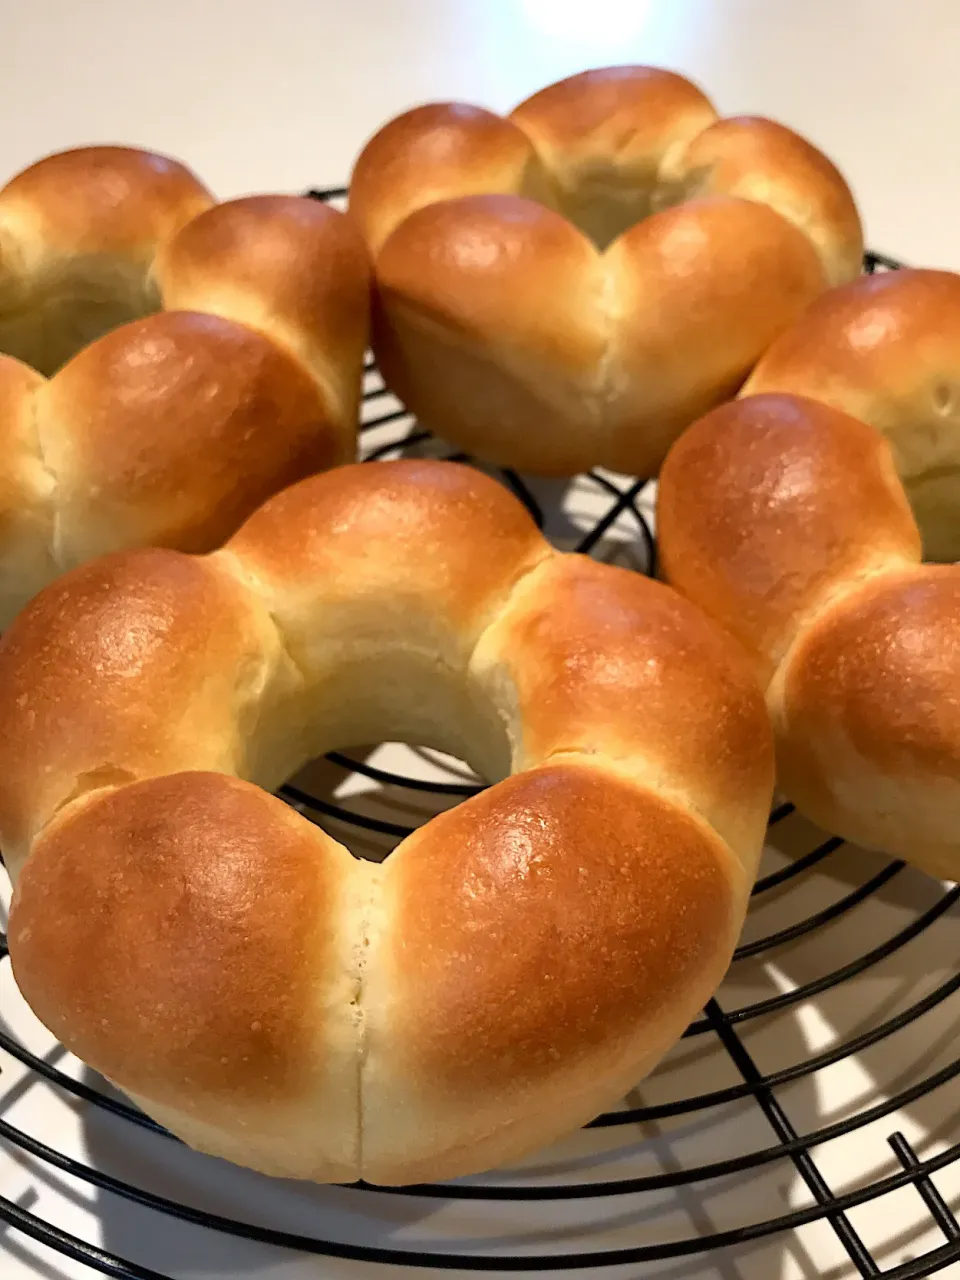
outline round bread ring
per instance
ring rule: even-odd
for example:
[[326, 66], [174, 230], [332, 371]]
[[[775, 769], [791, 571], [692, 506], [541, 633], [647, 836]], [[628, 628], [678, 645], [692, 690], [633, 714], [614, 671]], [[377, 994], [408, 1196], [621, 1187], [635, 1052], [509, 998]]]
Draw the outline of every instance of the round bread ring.
[[[15, 885], [8, 939], [16, 980], [37, 1015], [69, 1047], [190, 1144], [268, 1173], [319, 1180], [403, 1183], [468, 1174], [520, 1155], [588, 1120], [654, 1066], [716, 986], [731, 956], [760, 854], [772, 788], [772, 741], [761, 693], [738, 646], [672, 590], [635, 574], [551, 549], [517, 500], [493, 480], [455, 463], [404, 461], [346, 467], [302, 482], [268, 501], [222, 550], [201, 558], [159, 548], [113, 554], [73, 571], [35, 597], [0, 642], [0, 842]], [[499, 783], [418, 829], [381, 866], [360, 860], [267, 791], [316, 753], [386, 735], [458, 752]]]
[[0, 627], [34, 592], [61, 572], [107, 551], [150, 543], [203, 552], [220, 544], [265, 498], [291, 482], [354, 457], [363, 360], [368, 331], [369, 269], [362, 240], [346, 218], [312, 199], [260, 195], [216, 205], [194, 175], [173, 160], [132, 149], [96, 146], [57, 154], [21, 173], [0, 191], [0, 354], [0, 503]]
[[862, 232], [853, 198], [836, 168], [804, 139], [772, 121], [749, 117], [720, 120], [701, 90], [675, 73], [644, 67], [618, 67], [577, 75], [537, 93], [506, 118], [460, 103], [417, 107], [387, 124], [363, 149], [352, 174], [349, 203], [373, 253], [376, 283], [373, 349], [388, 385], [429, 430], [490, 461], [542, 474], [569, 475], [599, 464], [633, 474], [654, 475], [677, 434], [709, 408], [735, 394], [763, 350], [828, 286], [861, 272]]
[[711, 412], [681, 437], [663, 465], [658, 502], [658, 534], [667, 579], [740, 638], [755, 660], [776, 729], [779, 785], [817, 823], [857, 843], [907, 859], [936, 876], [960, 880], [960, 565], [920, 563], [922, 556], [955, 560], [960, 553], [960, 276], [931, 270], [905, 270], [863, 279], [824, 296], [763, 358], [738, 401]]

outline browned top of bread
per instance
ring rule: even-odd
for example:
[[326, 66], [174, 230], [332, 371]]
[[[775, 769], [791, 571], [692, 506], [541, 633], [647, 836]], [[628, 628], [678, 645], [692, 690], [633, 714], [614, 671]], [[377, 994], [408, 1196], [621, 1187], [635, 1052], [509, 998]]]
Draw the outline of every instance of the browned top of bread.
[[372, 248], [379, 248], [396, 225], [411, 212], [450, 197], [477, 194], [511, 193], [536, 189], [546, 180], [538, 173], [540, 166], [531, 142], [521, 130], [496, 114], [464, 103], [439, 103], [419, 106], [387, 123], [369, 142], [355, 164], [350, 183], [350, 210]]
[[813, 616], [833, 592], [870, 575], [919, 559], [919, 536], [884, 438], [864, 423], [814, 401], [782, 394], [753, 395], [714, 410], [689, 429], [672, 448], [661, 474], [657, 519], [666, 577], [744, 642], [747, 652], [756, 653], [762, 679], [768, 680], [802, 621]]
[[770, 700], [779, 732], [779, 764], [799, 803], [818, 820], [861, 844], [906, 858], [934, 876], [954, 880], [960, 876], [957, 835], [960, 782], [960, 730], [956, 694], [960, 668], [960, 641], [956, 622], [960, 603], [960, 568], [938, 565], [901, 568], [872, 578], [822, 612], [815, 625], [802, 632], [771, 686]]
[[[932, 269], [908, 268], [863, 276], [822, 296], [770, 347], [743, 389], [746, 396], [772, 388], [811, 396], [879, 426], [887, 425], [874, 417], [886, 407], [889, 413], [901, 405], [904, 395], [932, 394], [938, 380], [954, 376], [960, 347], [960, 274]], [[927, 400], [925, 417], [934, 406]]]
[[491, 334], [495, 345], [532, 365], [530, 378], [546, 377], [554, 370], [590, 378], [608, 343], [609, 324], [599, 305], [607, 287], [606, 273], [592, 243], [556, 211], [516, 196], [487, 194], [433, 203], [412, 214], [389, 240], [378, 258], [378, 283], [382, 295], [411, 313], [421, 313], [425, 325], [441, 323], [464, 342]]
[[673, 72], [630, 66], [601, 69], [568, 78], [535, 94], [505, 119], [456, 104], [420, 106], [389, 123], [367, 144], [356, 162], [349, 203], [370, 247], [375, 276], [373, 349], [386, 384], [429, 431], [486, 462], [549, 476], [575, 474], [596, 466], [653, 477], [675, 437], [699, 415], [736, 394], [762, 354], [829, 285], [859, 273], [863, 243], [857, 208], [841, 175], [810, 143], [774, 122], [748, 117], [721, 120], [699, 88]]
[[[764, 806], [743, 801], [772, 789], [772, 775], [757, 770], [758, 745], [770, 742], [769, 726], [760, 703], [747, 694], [753, 682], [745, 655], [693, 607], [660, 583], [578, 556], [552, 557], [520, 587], [515, 606], [491, 627], [475, 654], [474, 665], [490, 683], [507, 678], [515, 690], [522, 737], [517, 744], [518, 762], [526, 766], [570, 752], [606, 760], [703, 815], [734, 848], [755, 847], [766, 825]], [[679, 721], [688, 727], [681, 736], [673, 731]]]
[[[586, 762], [565, 760], [522, 775], [443, 815], [411, 838], [401, 857], [385, 864], [386, 887], [407, 927], [392, 936], [395, 953], [388, 961], [402, 986], [397, 994], [424, 1008], [410, 1046], [444, 1094], [541, 1082], [559, 1058], [589, 1057], [600, 1044], [627, 1037], [635, 1024], [638, 1001], [667, 1007], [716, 946], [717, 935], [725, 932], [732, 904], [725, 866], [704, 841], [700, 829], [677, 809]], [[605, 974], [602, 988], [595, 983], [598, 963]], [[430, 992], [429, 1012], [417, 997]]]
[[[0, 785], [0, 836], [4, 812], [36, 815], [46, 809], [30, 786], [57, 797], [40, 822], [76, 788], [76, 777], [109, 763], [135, 777], [171, 771], [178, 752], [185, 768], [193, 741], [207, 741], [217, 760], [197, 759], [196, 767], [243, 771], [241, 706], [268, 695], [269, 674], [291, 638], [327, 627], [332, 642], [355, 631], [354, 644], [373, 637], [403, 651], [405, 627], [425, 608], [461, 639], [458, 656], [463, 679], [501, 680], [493, 669], [505, 664], [512, 689], [509, 715], [517, 721], [517, 768], [562, 751], [599, 752], [630, 769], [655, 749], [680, 792], [711, 794], [718, 765], [732, 770], [725, 790], [761, 795], [770, 786], [762, 703], [741, 651], [670, 589], [625, 571], [552, 551], [520, 503], [499, 484], [466, 465], [415, 460], [345, 467], [312, 478], [274, 497], [212, 558], [151, 549], [105, 557], [66, 576], [36, 598], [0, 642], [0, 732], [11, 747], [23, 731], [38, 755], [23, 751]], [[647, 709], [642, 720], [624, 713], [619, 689], [630, 686]], [[38, 762], [56, 746], [61, 766], [50, 774]], [[65, 716], [76, 729], [75, 745], [56, 728]], [[476, 561], [479, 531], [489, 554]], [[688, 727], [671, 742], [670, 722]], [[704, 739], [689, 736], [702, 721]]]
[[311, 199], [291, 196], [254, 196], [217, 205], [183, 166], [159, 156], [126, 148], [82, 148], [43, 160], [0, 189], [0, 348], [52, 377], [47, 381], [0, 356], [0, 493], [12, 517], [0, 535], [0, 625], [57, 572], [119, 547], [156, 544], [202, 552], [222, 543], [267, 496], [297, 479], [354, 457], [369, 309], [369, 266], [365, 245], [347, 217]]
[[[318, 991], [336, 976], [338, 959], [328, 919], [340, 908], [340, 883], [350, 869], [349, 855], [279, 800], [250, 785], [218, 773], [171, 773], [89, 798], [66, 823], [56, 823], [41, 837], [20, 882], [17, 930], [30, 935], [37, 959], [25, 970], [24, 994], [53, 1029], [68, 1016], [83, 1030], [75, 1048], [88, 1063], [108, 1062], [129, 1088], [164, 1103], [180, 1096], [187, 1077], [200, 1109], [207, 1094], [237, 1102], [257, 1102], [276, 1090], [295, 1095], [307, 1090], [317, 1042]], [[60, 943], [54, 937], [67, 919], [73, 923]], [[118, 1045], [127, 1045], [127, 1062], [117, 1059]]]
[[[0, 754], [11, 766], [0, 775], [0, 840], [6, 856], [29, 840], [71, 796], [93, 788], [176, 771], [189, 758], [194, 767], [232, 773], [243, 769], [245, 710], [262, 687], [263, 674], [278, 643], [264, 608], [205, 560], [157, 548], [107, 556], [75, 570], [39, 594], [1, 639], [0, 706], [11, 718], [0, 724]], [[46, 768], [56, 758], [59, 768]]]
[[659, 480], [658, 529], [667, 578], [745, 643], [764, 682], [775, 730], [779, 786], [807, 817], [847, 839], [911, 861], [935, 876], [957, 879], [960, 869], [960, 726], [955, 721], [957, 565], [920, 566], [921, 555], [945, 561], [960, 557], [960, 396], [960, 277], [943, 272], [906, 269], [857, 281], [826, 294], [772, 345], [735, 401], [706, 415], [672, 446]]
[[389, 122], [368, 142], [358, 158], [351, 180], [351, 208], [376, 256], [395, 228], [418, 209], [442, 200], [485, 193], [523, 195], [557, 207], [602, 247], [656, 209], [709, 194], [737, 195], [768, 205], [800, 229], [815, 247], [831, 284], [859, 273], [863, 235], [855, 203], [838, 169], [804, 138], [771, 121], [748, 116], [719, 120], [712, 104], [697, 86], [674, 72], [643, 66], [621, 66], [590, 70], [546, 87], [519, 105], [506, 119], [462, 103], [439, 103], [418, 107]]
[[[851, 734], [851, 746], [858, 754], [892, 776], [932, 771], [957, 779], [960, 733], [960, 706], [956, 694], [960, 668], [960, 567], [922, 566], [882, 575], [843, 601], [829, 616], [828, 623], [805, 636], [783, 691], [792, 715], [821, 724], [827, 732]], [[843, 653], [843, 664], [837, 664], [836, 654]]]
[[342, 602], [391, 604], [398, 596], [406, 607], [422, 602], [473, 639], [519, 577], [551, 553], [526, 509], [503, 487], [470, 467], [452, 463], [438, 468], [436, 461], [408, 459], [378, 465], [373, 480], [366, 464], [343, 467], [285, 490], [265, 504], [229, 542], [228, 549], [276, 603], [296, 611]]
[[126, 529], [125, 541], [207, 551], [222, 543], [252, 509], [281, 485], [344, 460], [336, 441], [322, 430], [327, 412], [314, 381], [277, 346], [250, 328], [213, 315], [188, 312], [166, 312], [127, 325], [80, 352], [40, 394], [38, 406], [46, 461], [57, 475], [61, 525], [56, 558], [67, 567], [114, 548], [118, 526]]
[[[488, 476], [453, 463], [410, 461], [338, 468], [273, 497], [222, 550], [200, 557], [156, 549], [115, 554], [74, 571], [38, 595], [0, 641], [0, 841], [17, 882], [9, 932], [15, 972], [29, 1001], [65, 1043], [201, 1148], [286, 1175], [399, 1181], [461, 1173], [517, 1155], [619, 1096], [633, 1072], [649, 1069], [708, 996], [729, 958], [759, 854], [772, 785], [771, 747], [761, 692], [736, 644], [663, 584], [549, 548], [518, 501]], [[360, 862], [251, 783], [290, 775], [324, 738], [312, 715], [393, 737], [398, 725], [419, 724], [425, 744], [444, 741], [453, 708], [471, 754], [483, 732], [506, 740], [505, 779], [403, 843], [383, 868]], [[75, 929], [67, 898], [96, 898]], [[96, 936], [96, 962], [77, 968]]]
[[383, 926], [373, 938], [364, 989], [370, 1010], [361, 1115], [370, 1179], [387, 1182], [450, 1176], [470, 1159], [485, 1165], [516, 1158], [556, 1132], [558, 1114], [571, 1126], [594, 1117], [599, 1099], [626, 1087], [641, 1061], [648, 1067], [681, 1031], [688, 1000], [703, 997], [717, 978], [742, 909], [737, 870], [718, 841], [670, 802], [608, 776], [602, 763], [567, 759], [514, 778], [442, 816], [413, 836], [383, 871]]
[[887, 437], [922, 533], [926, 557], [946, 561], [960, 559], [960, 525], [955, 514], [960, 502], [960, 276], [950, 272], [921, 269], [906, 269], [865, 277], [823, 296], [772, 344], [745, 385], [742, 395], [777, 390], [807, 397], [832, 406], [875, 427]]
[[[653, 475], [675, 433], [724, 394], [735, 395], [758, 349], [780, 332], [825, 286], [822, 269], [808, 238], [767, 207], [734, 197], [718, 196], [659, 212], [629, 229], [602, 253], [560, 214], [518, 196], [470, 196], [432, 204], [410, 215], [385, 243], [376, 262], [380, 307], [390, 312], [391, 324], [375, 321], [374, 334], [383, 372], [402, 399], [416, 398], [407, 380], [413, 358], [428, 377], [420, 417], [441, 429], [459, 422], [458, 442], [486, 456], [508, 451], [511, 464], [549, 473], [575, 470], [590, 449], [605, 466]], [[478, 420], [475, 434], [465, 435], [464, 415]], [[745, 238], [752, 246], [748, 263], [741, 252]], [[647, 416], [640, 430], [638, 404]]]
[[833, 286], [860, 274], [864, 241], [857, 207], [841, 173], [827, 157], [804, 138], [777, 122], [752, 115], [719, 119], [692, 138], [684, 150], [674, 152], [665, 163], [661, 175], [669, 201], [719, 193], [739, 196], [767, 204], [803, 232], [815, 247], [825, 265], [828, 282]]
[[[369, 264], [363, 241], [351, 223], [336, 210], [316, 200], [284, 195], [259, 195], [221, 203], [192, 220], [160, 248], [152, 271], [167, 309], [201, 311], [229, 318], [262, 332], [300, 359], [321, 384], [339, 416], [357, 415], [358, 367], [367, 333]], [[339, 372], [345, 368], [355, 376], [347, 380]], [[341, 403], [340, 399], [349, 388], [350, 399]]]
[[15, 234], [26, 266], [31, 268], [34, 255], [81, 256], [121, 255], [149, 264], [156, 246], [213, 203], [213, 197], [190, 170], [177, 161], [161, 155], [127, 147], [97, 146], [73, 149], [48, 156], [16, 175], [0, 191], [0, 226]]

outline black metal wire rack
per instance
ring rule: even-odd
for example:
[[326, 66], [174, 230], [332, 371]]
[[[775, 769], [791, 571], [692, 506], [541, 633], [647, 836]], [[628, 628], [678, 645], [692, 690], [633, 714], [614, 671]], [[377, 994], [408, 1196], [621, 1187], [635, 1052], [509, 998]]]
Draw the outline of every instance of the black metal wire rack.
[[[515, 1176], [391, 1189], [361, 1186], [334, 1192], [369, 1203], [371, 1198], [523, 1205], [594, 1200], [642, 1205], [643, 1198], [687, 1188], [694, 1193], [727, 1177], [790, 1165], [808, 1191], [808, 1203], [788, 1212], [729, 1227], [606, 1249], [545, 1248], [532, 1253], [466, 1248], [452, 1235], [442, 1248], [395, 1247], [277, 1229], [202, 1209], [110, 1174], [29, 1134], [0, 1113], [0, 1140], [11, 1152], [116, 1199], [212, 1233], [331, 1259], [448, 1271], [548, 1272], [577, 1269], [596, 1274], [629, 1265], [630, 1275], [647, 1274], [646, 1265], [704, 1255], [768, 1238], [785, 1239], [808, 1223], [827, 1223], [849, 1261], [847, 1274], [896, 1280], [919, 1280], [960, 1263], [960, 1222], [933, 1177], [950, 1166], [960, 1167], [960, 1140], [922, 1159], [901, 1131], [888, 1134], [895, 1171], [835, 1194], [816, 1154], [829, 1141], [855, 1134], [960, 1079], [960, 1056], [829, 1124], [799, 1132], [783, 1100], [783, 1089], [886, 1042], [946, 1003], [960, 990], [960, 971], [903, 1008], [854, 1035], [770, 1072], [762, 1072], [744, 1038], [744, 1028], [773, 1014], [796, 1010], [813, 997], [844, 990], [856, 1002], [858, 986], [878, 965], [906, 949], [936, 924], [957, 916], [960, 887], [937, 886], [930, 901], [902, 926], [850, 961], [783, 992], [728, 1009], [716, 997], [686, 1032], [687, 1041], [712, 1036], [736, 1074], [732, 1084], [653, 1105], [631, 1106], [596, 1118], [589, 1130], [632, 1134], [673, 1117], [699, 1118], [732, 1103], [752, 1103], [759, 1109], [771, 1140], [765, 1145], [721, 1159], [637, 1177], [529, 1182]], [[923, 1253], [883, 1270], [853, 1220], [857, 1208], [904, 1188], [912, 1188], [944, 1239]], [[168, 1275], [89, 1243], [31, 1211], [28, 1205], [0, 1195], [0, 1256], [4, 1251], [4, 1230], [28, 1237], [99, 1274], [134, 1280], [174, 1280]], [[584, 478], [606, 506], [579, 534], [575, 549], [594, 554], [612, 525], [626, 517], [648, 573], [655, 572], [655, 539], [642, 498], [647, 482], [595, 472]], [[133, 1125], [158, 1144], [175, 1141], [150, 1119], [111, 1092], [59, 1069], [0, 1022], [0, 1049], [50, 1087]], [[904, 872], [903, 863], [891, 861], [872, 873], [840, 898], [785, 927], [740, 945], [734, 963], [771, 954], [842, 920]], [[402, 408], [394, 405], [371, 364], [366, 374], [364, 454], [370, 461], [434, 444]], [[396, 841], [412, 827], [365, 814], [360, 807], [321, 797], [300, 784], [290, 784], [280, 794], [308, 817]], [[398, 774], [338, 753], [330, 757], [331, 765], [444, 806], [476, 791], [479, 785], [466, 777], [443, 783]], [[754, 902], [781, 891], [798, 894], [803, 881], [840, 852], [843, 841], [827, 838], [756, 882]], [[543, 526], [544, 512], [532, 486], [513, 472], [498, 473]], [[867, 272], [894, 269], [900, 264], [874, 253], [864, 261]], [[772, 829], [790, 819], [791, 806], [781, 803], [770, 816]], [[0, 933], [0, 970], [7, 961], [6, 939]], [[342, 191], [310, 192], [322, 199], [337, 199]]]

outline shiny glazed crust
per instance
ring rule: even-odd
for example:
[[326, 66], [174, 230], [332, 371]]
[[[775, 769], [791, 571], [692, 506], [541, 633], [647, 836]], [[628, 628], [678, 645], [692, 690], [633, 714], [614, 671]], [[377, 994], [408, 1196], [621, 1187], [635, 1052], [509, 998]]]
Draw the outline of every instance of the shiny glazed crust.
[[904, 270], [855, 282], [824, 296], [766, 353], [737, 401], [713, 411], [688, 430], [672, 448], [661, 474], [657, 525], [667, 578], [742, 641], [764, 682], [777, 736], [779, 782], [786, 794], [822, 826], [856, 842], [907, 859], [939, 877], [960, 879], [960, 722], [956, 713], [960, 671], [960, 566], [920, 563], [922, 557], [947, 561], [960, 557], [960, 424], [957, 413], [960, 366], [960, 277], [940, 271]]
[[[474, 470], [445, 462], [412, 461], [345, 467], [304, 481], [269, 500], [222, 550], [201, 557], [160, 549], [120, 552], [78, 568], [37, 595], [0, 642], [0, 842], [16, 884], [9, 933], [15, 977], [35, 1012], [64, 1042], [192, 1145], [270, 1173], [323, 1180], [411, 1181], [466, 1174], [521, 1155], [591, 1117], [653, 1067], [720, 980], [740, 927], [761, 846], [772, 786], [772, 740], [760, 690], [739, 647], [665, 585], [552, 549], [511, 494]], [[312, 756], [340, 744], [397, 736], [459, 752], [499, 783], [411, 835], [381, 866], [361, 861], [266, 792]]]
[[91, 147], [51, 156], [15, 177], [0, 193], [0, 353], [0, 504], [0, 627], [26, 599], [58, 573], [105, 551], [152, 543], [205, 551], [219, 544], [272, 492], [313, 472], [353, 458], [369, 304], [367, 257], [361, 239], [343, 216], [310, 199], [259, 195], [218, 205], [192, 174], [173, 160], [129, 148]]
[[655, 474], [671, 442], [693, 419], [736, 392], [761, 354], [827, 286], [859, 273], [863, 232], [850, 191], [833, 165], [805, 140], [774, 122], [748, 117], [721, 120], [699, 89], [675, 73], [644, 67], [616, 67], [584, 73], [544, 89], [503, 118], [464, 104], [434, 104], [414, 109], [387, 124], [364, 148], [353, 170], [349, 205], [373, 253], [377, 290], [373, 348], [389, 385], [428, 428], [492, 462], [548, 474], [570, 474], [599, 464], [641, 475]]

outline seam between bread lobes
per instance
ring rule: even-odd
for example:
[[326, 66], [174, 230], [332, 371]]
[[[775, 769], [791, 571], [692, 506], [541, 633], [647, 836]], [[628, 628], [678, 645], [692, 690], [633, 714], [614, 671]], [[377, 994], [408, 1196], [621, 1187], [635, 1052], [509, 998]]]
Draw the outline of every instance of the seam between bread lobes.
[[[911, 861], [934, 876], [956, 879], [960, 871], [960, 718], [956, 696], [960, 667], [960, 567], [953, 564], [922, 565], [921, 534], [894, 456], [915, 456], [926, 436], [922, 412], [956, 367], [960, 282], [941, 273], [904, 271], [877, 283], [866, 278], [824, 297], [763, 359], [741, 398], [706, 415], [675, 443], [662, 470], [657, 513], [662, 559], [668, 580], [738, 637], [753, 658], [776, 730], [779, 786], [807, 817], [848, 840]], [[938, 537], [949, 528], [944, 505], [932, 527]]]
[[734, 395], [764, 351], [827, 286], [860, 270], [863, 240], [855, 203], [839, 172], [805, 140], [770, 121], [747, 117], [721, 120], [698, 88], [673, 73], [632, 66], [574, 76], [535, 95], [507, 118], [458, 103], [418, 107], [390, 122], [366, 144], [353, 169], [349, 206], [372, 249], [375, 285], [372, 347], [386, 384], [426, 429], [486, 462], [543, 475], [570, 475], [597, 466], [652, 477], [678, 433], [714, 405]]
[[[385, 1182], [448, 1175], [509, 1157], [547, 1138], [557, 1127], [557, 1106], [573, 1126], [649, 1067], [709, 993], [731, 952], [758, 857], [772, 782], [768, 727], [760, 693], [735, 647], [668, 589], [638, 576], [552, 550], [507, 491], [466, 468], [440, 462], [351, 467], [304, 482], [268, 503], [223, 550], [198, 560], [172, 553], [135, 551], [73, 573], [43, 593], [0, 645], [0, 763], [32, 715], [33, 735], [0, 782], [0, 831], [18, 881], [10, 937], [17, 977], [31, 1000], [75, 1049], [143, 1101], [147, 1110], [207, 1150], [262, 1169], [338, 1180], [363, 1170]], [[224, 990], [233, 953], [215, 973], [168, 872], [154, 884], [151, 857], [171, 863], [177, 842], [214, 823], [220, 839], [220, 880], [197, 851], [181, 872], [196, 897], [240, 914], [229, 935], [270, 927], [244, 914], [226, 868], [269, 857], [243, 840], [291, 843], [288, 866], [316, 858], [325, 935], [316, 922], [278, 924], [259, 944], [265, 969], [325, 954], [313, 981], [330, 1020], [330, 1097], [341, 1111], [342, 1140], [325, 1157], [292, 1150], [275, 1136], [285, 1098], [297, 1094], [294, 1082], [277, 1086], [277, 1108], [260, 1096], [257, 1072], [197, 1056], [210, 1027], [167, 1025], [171, 1014], [140, 1013], [148, 1047], [156, 1024], [167, 1029], [164, 1072], [139, 1058], [133, 1080], [107, 1030], [45, 1004], [66, 980], [41, 936], [65, 865], [93, 914], [108, 893], [134, 893], [144, 881], [170, 934], [139, 903], [136, 930], [161, 951], [182, 933], [197, 968], [193, 983]], [[477, 752], [520, 771], [475, 799], [430, 822], [381, 867], [360, 862], [281, 803], [246, 783], [196, 770], [252, 773], [269, 786], [307, 757], [337, 744], [315, 722], [346, 699], [352, 722], [365, 723], [364, 692], [378, 670], [373, 627], [392, 665], [406, 663], [421, 684], [406, 695], [414, 718], [433, 683], [442, 686], [431, 714], [448, 724], [448, 695], [474, 708]], [[122, 696], [151, 706], [164, 644], [186, 643], [195, 655], [164, 679], [174, 681], [193, 716], [185, 736], [168, 710], [161, 743], [128, 736], [118, 706], [74, 731], [58, 645], [95, 665], [102, 702]], [[280, 1038], [264, 1023], [255, 1035], [231, 1031], [264, 1078], [285, 1081], [300, 1061], [319, 1072], [301, 1021], [284, 1033], [293, 1038], [276, 1077]], [[182, 580], [181, 600], [192, 591], [183, 642], [174, 619], [150, 632], [150, 578]], [[342, 664], [335, 633], [358, 635], [372, 656], [363, 671]], [[45, 775], [43, 741], [56, 708], [61, 779]], [[105, 650], [114, 615], [145, 635], [139, 646]], [[98, 992], [105, 1018], [133, 1016], [121, 992]], [[433, 1113], [448, 1116], [448, 1131], [431, 1133], [420, 1091], [430, 1080]], [[176, 979], [127, 965], [134, 992]], [[243, 753], [243, 738], [260, 736], [277, 755], [271, 763]], [[386, 1125], [383, 1108], [407, 1105], [414, 1130]], [[376, 528], [393, 530], [391, 555], [368, 556]], [[194, 1090], [170, 1080], [171, 1062], [193, 1062]], [[103, 928], [132, 929], [131, 907], [114, 905]], [[349, 1137], [347, 1075], [357, 1073], [356, 1124]], [[529, 984], [537, 968], [559, 966], [558, 986]], [[184, 991], [179, 997], [194, 1019], [217, 1019]], [[82, 603], [96, 595], [87, 658]], [[435, 635], [436, 671], [420, 663]], [[246, 655], [239, 683], [222, 670]], [[417, 1042], [404, 1043], [399, 1000]], [[472, 561], [480, 529], [488, 563]], [[118, 583], [100, 597], [100, 576]]]
[[[735, 393], [759, 352], [824, 288], [823, 275], [807, 240], [769, 208], [738, 197], [718, 196], [653, 215], [629, 230], [601, 254], [558, 213], [511, 197], [478, 196], [425, 207], [403, 222], [378, 259], [373, 335], [378, 364], [388, 385], [428, 429], [481, 457], [538, 474], [568, 474], [595, 464], [639, 475], [653, 475], [676, 432], [720, 399]], [[751, 242], [751, 272], [744, 273], [741, 239]], [[545, 262], [555, 241], [557, 262]]]
[[[506, 117], [464, 103], [435, 103], [415, 108], [393, 119], [368, 141], [355, 165], [350, 184], [351, 212], [356, 216], [376, 256], [393, 231], [412, 213], [438, 202], [470, 195], [519, 195], [566, 212], [575, 225], [586, 215], [588, 234], [602, 246], [646, 216], [703, 196], [733, 194], [764, 204], [802, 232], [821, 258], [828, 284], [838, 284], [860, 272], [863, 247], [858, 215], [850, 192], [835, 166], [804, 138], [774, 121], [752, 116], [720, 117], [709, 99], [689, 79], [652, 67], [605, 68], [570, 77], [533, 95]], [[624, 206], [619, 223], [594, 227], [589, 216], [590, 194], [599, 192]], [[803, 180], [795, 191], [788, 180], [797, 173]]]

